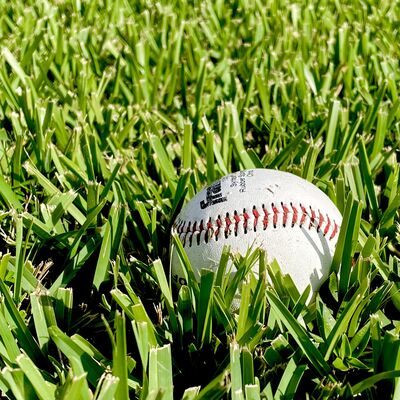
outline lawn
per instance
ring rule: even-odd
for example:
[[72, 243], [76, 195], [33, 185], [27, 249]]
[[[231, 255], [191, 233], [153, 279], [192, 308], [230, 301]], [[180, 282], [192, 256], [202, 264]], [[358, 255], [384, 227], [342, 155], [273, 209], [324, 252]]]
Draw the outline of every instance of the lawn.
[[[273, 0], [190, 1], [114, 0], [19, 0], [0, 2], [0, 394], [11, 399], [249, 399], [400, 398], [400, 84], [400, 3], [389, 0], [323, 0], [316, 2]], [[299, 293], [277, 263], [268, 264], [262, 250], [240, 256], [225, 248], [218, 271], [202, 270], [200, 281], [193, 278], [192, 270], [200, 267], [186, 262], [188, 283], [178, 288], [170, 275], [170, 249], [173, 244], [184, 258], [181, 242], [169, 232], [181, 207], [206, 185], [229, 173], [252, 168], [267, 168], [291, 172], [315, 184], [330, 197], [344, 216], [330, 274], [312, 304], [307, 303], [308, 292]], [[228, 263], [234, 263], [241, 278], [228, 282], [223, 279]], [[242, 294], [240, 311], [232, 311], [232, 297], [239, 287]], [[250, 270], [254, 262], [259, 262], [261, 275], [257, 279]]]

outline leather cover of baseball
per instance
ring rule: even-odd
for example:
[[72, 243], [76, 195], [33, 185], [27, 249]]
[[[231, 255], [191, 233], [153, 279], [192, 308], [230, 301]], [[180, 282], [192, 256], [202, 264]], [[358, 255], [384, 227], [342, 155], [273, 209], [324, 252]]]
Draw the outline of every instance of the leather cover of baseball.
[[[199, 271], [203, 268], [217, 269], [224, 245], [229, 245], [233, 253], [238, 252], [243, 255], [251, 248], [260, 247], [266, 251], [268, 261], [277, 260], [283, 273], [290, 275], [301, 294], [310, 283], [313, 293], [317, 291], [329, 273], [342, 219], [340, 212], [331, 200], [321, 190], [311, 183], [290, 173], [266, 169], [251, 169], [227, 175], [201, 191], [186, 204], [174, 222], [172, 232], [179, 236], [194, 270]], [[172, 274], [178, 282], [185, 281], [178, 255], [174, 250], [172, 256]]]

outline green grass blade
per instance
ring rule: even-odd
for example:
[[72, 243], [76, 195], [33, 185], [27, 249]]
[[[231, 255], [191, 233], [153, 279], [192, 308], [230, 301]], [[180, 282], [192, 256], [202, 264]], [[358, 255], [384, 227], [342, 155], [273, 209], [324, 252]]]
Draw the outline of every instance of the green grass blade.
[[66, 356], [70, 363], [74, 374], [78, 376], [87, 372], [87, 378], [90, 383], [94, 385], [103, 373], [103, 369], [96, 360], [81, 348], [69, 337], [57, 327], [53, 326], [48, 329], [52, 340], [60, 351]]
[[269, 302], [274, 313], [277, 317], [286, 327], [303, 352], [310, 362], [310, 368], [314, 369], [322, 376], [330, 373], [330, 368], [319, 351], [310, 339], [302, 326], [297, 322], [284, 305], [271, 291], [267, 290], [266, 295]]
[[21, 353], [21, 352], [10, 329], [8, 327], [8, 323], [5, 317], [1, 311], [0, 313], [0, 336], [7, 352], [7, 357], [12, 363], [16, 363], [16, 359]]
[[183, 169], [190, 169], [192, 165], [192, 144], [193, 138], [192, 125], [190, 121], [186, 121], [184, 125], [184, 137], [183, 144], [182, 165]]
[[297, 392], [298, 386], [307, 367], [304, 365], [297, 365], [293, 358], [291, 358], [288, 363], [282, 376], [275, 394], [275, 398], [278, 399], [294, 398]]
[[27, 377], [31, 383], [34, 388], [37, 395], [39, 399], [44, 400], [48, 400], [55, 399], [56, 386], [49, 382], [45, 381], [34, 362], [25, 354], [22, 354], [17, 357], [16, 361], [18, 365]]
[[381, 212], [378, 205], [377, 195], [376, 194], [374, 184], [372, 178], [372, 174], [366, 151], [365, 145], [362, 139], [361, 139], [358, 146], [360, 158], [360, 166], [363, 179], [364, 180], [373, 216], [375, 221], [379, 219]]
[[107, 400], [115, 397], [118, 385], [118, 378], [111, 375], [106, 375], [101, 383], [100, 390], [96, 393], [94, 398], [97, 400]]
[[134, 320], [138, 322], [146, 322], [148, 327], [148, 336], [149, 342], [151, 346], [156, 347], [158, 343], [156, 337], [156, 331], [154, 326], [144, 307], [140, 302], [137, 304], [133, 304], [129, 297], [125, 295], [118, 289], [113, 289], [111, 292], [112, 297], [116, 302], [123, 310], [130, 320]]
[[391, 371], [383, 372], [376, 374], [356, 384], [352, 387], [352, 391], [354, 395], [360, 394], [361, 393], [373, 386], [377, 384], [379, 381], [384, 380], [393, 380], [391, 379], [400, 377], [400, 370], [394, 370], [396, 371]]
[[336, 149], [337, 144], [339, 141], [339, 132], [337, 128], [338, 125], [339, 115], [341, 109], [341, 105], [338, 100], [334, 100], [331, 107], [330, 111], [329, 122], [327, 130], [325, 147], [324, 151], [324, 155], [326, 156], [331, 153]]
[[171, 350], [169, 345], [164, 346], [159, 348], [154, 348], [150, 350], [149, 361], [149, 393], [162, 393], [162, 398], [168, 400], [173, 400], [173, 388], [172, 369]]
[[238, 400], [243, 399], [242, 382], [242, 375], [240, 355], [240, 349], [238, 344], [233, 341], [230, 345], [230, 358], [231, 380], [231, 396], [232, 400]]
[[10, 209], [14, 209], [18, 211], [22, 211], [22, 206], [19, 199], [18, 198], [15, 193], [10, 186], [6, 181], [2, 175], [0, 175], [0, 195], [4, 201]]
[[57, 393], [58, 398], [64, 399], [69, 398], [78, 398], [84, 400], [89, 400], [92, 398], [87, 382], [87, 378], [86, 374], [82, 374], [78, 376], [74, 376], [70, 373], [68, 376], [66, 381], [62, 387]]
[[336, 344], [340, 339], [347, 331], [351, 319], [356, 309], [360, 303], [363, 297], [363, 292], [360, 288], [349, 301], [334, 325], [328, 337], [324, 343], [322, 348], [326, 348], [324, 359], [328, 361], [334, 349]]
[[201, 273], [200, 287], [200, 291], [197, 304], [198, 325], [197, 334], [197, 339], [200, 346], [205, 344], [209, 344], [212, 338], [212, 316], [211, 311], [213, 307], [213, 291], [214, 281], [215, 275], [213, 271], [209, 270], [202, 270]]
[[199, 393], [200, 389], [199, 385], [198, 387], [194, 387], [188, 388], [186, 389], [183, 395], [182, 400], [195, 400], [197, 397]]
[[112, 242], [111, 233], [111, 226], [109, 221], [106, 221], [102, 236], [102, 241], [93, 280], [93, 285], [99, 290], [100, 286], [103, 282], [107, 281], [109, 277], [108, 272], [110, 262], [111, 254], [111, 240]]
[[123, 314], [117, 313], [115, 317], [115, 327], [116, 333], [115, 346], [113, 349], [113, 375], [119, 378], [118, 385], [116, 392], [116, 396], [120, 399], [129, 399], [128, 382], [127, 359], [127, 351], [126, 332], [125, 317]]
[[38, 363], [43, 360], [43, 356], [38, 345], [32, 336], [21, 315], [19, 311], [15, 305], [4, 282], [0, 280], [0, 291], [4, 297], [5, 306], [16, 327], [16, 331], [15, 334], [21, 348], [23, 348], [26, 353], [34, 362]]
[[171, 329], [174, 333], [178, 332], [178, 323], [174, 308], [172, 294], [171, 290], [168, 284], [164, 269], [160, 259], [154, 260], [153, 266], [159, 286], [161, 290], [166, 303], [167, 308], [170, 319]]
[[20, 301], [21, 293], [22, 280], [24, 264], [26, 246], [23, 242], [23, 224], [21, 219], [17, 217], [16, 222], [16, 256], [15, 260], [16, 270], [15, 279], [14, 296], [14, 300], [17, 304]]

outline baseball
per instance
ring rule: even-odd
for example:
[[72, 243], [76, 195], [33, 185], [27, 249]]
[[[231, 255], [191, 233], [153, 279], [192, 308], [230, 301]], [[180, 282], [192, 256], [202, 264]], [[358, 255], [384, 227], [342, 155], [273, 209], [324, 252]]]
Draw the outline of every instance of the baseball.
[[[229, 245], [233, 253], [238, 252], [244, 256], [248, 249], [263, 248], [270, 263], [274, 258], [279, 264], [282, 272], [290, 275], [300, 293], [304, 291], [307, 285], [311, 285], [312, 293], [317, 291], [329, 273], [342, 219], [340, 212], [331, 200], [321, 190], [311, 183], [290, 173], [265, 169], [251, 169], [227, 175], [201, 191], [190, 201], [184, 207], [173, 224], [172, 232], [179, 236], [193, 268], [199, 271], [203, 268], [217, 269], [224, 245]], [[177, 253], [172, 251], [172, 272], [174, 279], [180, 283], [185, 283], [182, 267]]]

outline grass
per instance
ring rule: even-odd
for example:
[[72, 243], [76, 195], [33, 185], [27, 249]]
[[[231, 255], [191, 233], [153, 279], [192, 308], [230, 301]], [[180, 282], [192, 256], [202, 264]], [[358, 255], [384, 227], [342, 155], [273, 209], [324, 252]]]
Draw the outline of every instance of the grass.
[[[78, 398], [83, 399], [215, 399], [354, 398], [398, 398], [400, 394], [400, 263], [399, 176], [400, 110], [398, 57], [399, 4], [391, 1], [323, 1], [306, 6], [299, 2], [275, 1], [185, 2], [121, 1], [52, 1], [0, 2], [0, 388], [2, 395], [14, 399]], [[256, 166], [293, 172], [317, 185], [330, 196], [345, 216], [330, 276], [311, 306], [306, 305], [307, 293], [299, 294], [288, 276], [283, 276], [277, 264], [267, 265], [260, 250], [242, 257], [224, 251], [218, 271], [203, 271], [198, 282], [178, 240], [170, 237], [170, 227], [181, 206], [203, 187], [226, 173]], [[178, 290], [169, 276], [169, 249], [173, 244], [185, 260], [188, 285]], [[229, 308], [239, 283], [242, 287], [242, 305], [237, 315]], [[228, 283], [224, 274], [230, 257], [238, 269], [237, 278]], [[260, 280], [256, 280], [250, 271], [253, 261], [260, 259]]]

